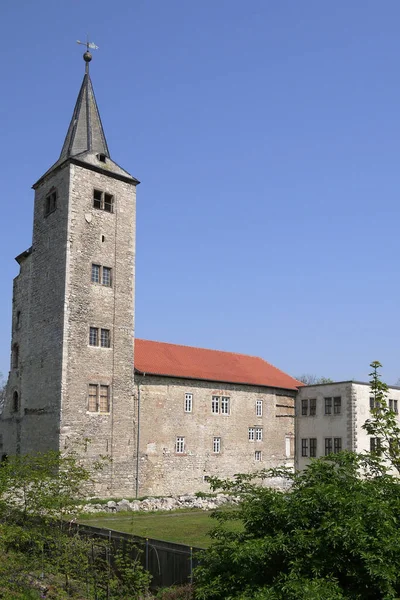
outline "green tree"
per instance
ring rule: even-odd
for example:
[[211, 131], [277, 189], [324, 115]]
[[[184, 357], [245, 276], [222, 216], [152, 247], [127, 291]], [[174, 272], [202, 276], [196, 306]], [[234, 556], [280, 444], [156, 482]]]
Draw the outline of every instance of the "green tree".
[[304, 373], [304, 374], [294, 377], [298, 380], [306, 385], [312, 385], [329, 383], [333, 383], [332, 379], [321, 376], [320, 377], [314, 374]]
[[[398, 550], [400, 518], [400, 487], [396, 478], [390, 476], [378, 457], [369, 457], [346, 452], [313, 461], [303, 472], [291, 474], [280, 470], [263, 471], [256, 475], [238, 475], [233, 482], [213, 480], [214, 487], [242, 497], [242, 504], [235, 510], [217, 513], [218, 526], [214, 532], [215, 542], [204, 554], [196, 574], [196, 599], [201, 600], [267, 600], [323, 600], [332, 599], [374, 600], [400, 597], [400, 554]], [[293, 484], [290, 492], [280, 492], [260, 485], [266, 476], [287, 476]], [[242, 522], [243, 531], [226, 524], [232, 520]]]
[[365, 423], [363, 427], [369, 435], [376, 439], [375, 449], [374, 453], [379, 456], [383, 456], [397, 471], [400, 475], [400, 429], [397, 416], [393, 409], [388, 402], [388, 393], [389, 389], [386, 383], [381, 381], [379, 370], [382, 366], [377, 360], [369, 364], [372, 369], [370, 376], [371, 396], [373, 399], [373, 405], [370, 409], [371, 417]]

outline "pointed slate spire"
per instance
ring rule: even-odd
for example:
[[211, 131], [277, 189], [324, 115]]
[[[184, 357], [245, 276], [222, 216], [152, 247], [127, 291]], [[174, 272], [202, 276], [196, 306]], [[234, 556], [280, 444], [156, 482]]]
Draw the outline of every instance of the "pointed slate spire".
[[59, 160], [63, 160], [75, 156], [84, 152], [90, 152], [104, 155], [110, 157], [107, 143], [103, 129], [99, 112], [89, 72], [89, 63], [92, 57], [89, 52], [85, 52], [84, 57], [86, 64], [86, 70], [69, 127], [62, 149]]

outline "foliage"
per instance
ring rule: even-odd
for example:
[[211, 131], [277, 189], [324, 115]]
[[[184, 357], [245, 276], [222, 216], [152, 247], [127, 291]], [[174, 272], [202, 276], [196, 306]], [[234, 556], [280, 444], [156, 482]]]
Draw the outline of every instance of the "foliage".
[[372, 369], [370, 376], [371, 393], [374, 400], [373, 407], [370, 408], [371, 418], [366, 421], [363, 427], [369, 435], [377, 439], [374, 452], [377, 456], [383, 456], [400, 474], [400, 429], [396, 413], [390, 408], [387, 399], [389, 388], [380, 378], [379, 369], [382, 365], [378, 361], [374, 361], [370, 365]]
[[156, 596], [157, 600], [194, 600], [194, 587], [190, 584], [186, 584], [188, 585], [176, 586], [159, 590]]
[[317, 375], [313, 374], [308, 374], [306, 373], [299, 376], [296, 376], [295, 378], [306, 385], [313, 385], [329, 383], [333, 383], [333, 380], [329, 378], [323, 377], [325, 376], [318, 377]]
[[[202, 556], [201, 565], [196, 571], [196, 599], [201, 600], [230, 600], [235, 598], [243, 600], [324, 600], [328, 599], [376, 600], [400, 597], [400, 555], [398, 551], [400, 516], [400, 486], [397, 480], [389, 475], [379, 457], [370, 457], [343, 452], [313, 461], [302, 473], [292, 473], [282, 470], [262, 471], [255, 475], [237, 475], [234, 481], [213, 481], [213, 487], [242, 496], [243, 502], [235, 510], [215, 514], [218, 524], [213, 534], [216, 541]], [[291, 491], [283, 492], [260, 486], [266, 476], [286, 476], [292, 483]], [[225, 525], [231, 519], [244, 521], [244, 532], [228, 531]]]
[[[137, 561], [138, 551], [133, 561], [117, 549], [113, 549], [108, 542], [90, 540], [80, 535], [73, 522], [80, 515], [77, 499], [84, 494], [86, 485], [92, 481], [92, 475], [81, 463], [77, 455], [73, 452], [63, 455], [57, 451], [43, 454], [11, 457], [0, 466], [0, 555], [8, 565], [7, 571], [0, 571], [0, 588], [12, 591], [14, 585], [28, 587], [27, 578], [31, 577], [35, 581], [44, 576], [48, 579], [56, 581], [54, 598], [76, 597], [83, 598], [81, 590], [85, 589], [85, 598], [108, 599], [120, 599], [137, 597], [148, 589], [149, 576]], [[101, 461], [95, 464], [95, 471], [101, 471]]]

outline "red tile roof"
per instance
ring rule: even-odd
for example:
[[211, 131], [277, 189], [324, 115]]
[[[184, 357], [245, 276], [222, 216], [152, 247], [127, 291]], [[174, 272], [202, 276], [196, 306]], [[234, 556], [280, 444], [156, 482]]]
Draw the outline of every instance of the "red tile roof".
[[135, 370], [142, 373], [221, 382], [273, 387], [294, 390], [303, 385], [298, 381], [259, 357], [255, 357], [241, 354], [172, 344], [139, 339], [135, 339]]

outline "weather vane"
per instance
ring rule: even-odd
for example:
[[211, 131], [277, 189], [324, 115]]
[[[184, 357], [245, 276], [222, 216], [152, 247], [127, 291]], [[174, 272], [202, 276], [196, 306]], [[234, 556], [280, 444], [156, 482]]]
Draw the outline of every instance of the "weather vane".
[[100, 48], [95, 44], [93, 42], [89, 42], [89, 38], [87, 36], [87, 41], [85, 42], [78, 40], [77, 41], [78, 44], [86, 46], [86, 51], [83, 56], [84, 59], [86, 64], [86, 68], [85, 69], [87, 74], [89, 71], [89, 63], [92, 59], [92, 56], [90, 52], [89, 53], [89, 48], [96, 50]]

